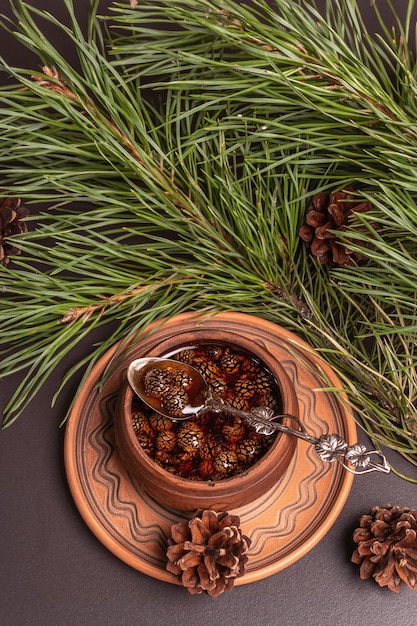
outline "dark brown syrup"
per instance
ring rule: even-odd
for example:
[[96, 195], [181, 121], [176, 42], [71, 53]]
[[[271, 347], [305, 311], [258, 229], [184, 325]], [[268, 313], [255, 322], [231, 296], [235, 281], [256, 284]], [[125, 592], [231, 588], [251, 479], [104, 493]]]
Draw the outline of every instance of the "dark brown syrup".
[[[276, 435], [265, 436], [258, 433], [243, 420], [227, 413], [208, 412], [185, 421], [174, 421], [157, 413], [165, 402], [163, 393], [154, 398], [153, 410], [135, 396], [132, 405], [132, 424], [139, 442], [150, 457], [167, 471], [188, 479], [200, 481], [227, 479], [245, 471], [265, 454], [275, 439]], [[242, 410], [249, 411], [258, 406], [267, 406], [279, 413], [282, 409], [282, 401], [278, 385], [274, 377], [259, 360], [230, 346], [208, 343], [184, 347], [163, 357], [178, 360], [178, 370], [171, 373], [174, 378], [181, 372], [181, 363], [189, 364], [198, 370], [215, 396], [220, 397], [226, 404]], [[195, 405], [196, 400], [192, 381], [184, 381], [183, 388], [187, 394], [189, 404]], [[159, 385], [160, 381], [155, 373], [155, 385]], [[159, 395], [159, 387], [155, 394]]]

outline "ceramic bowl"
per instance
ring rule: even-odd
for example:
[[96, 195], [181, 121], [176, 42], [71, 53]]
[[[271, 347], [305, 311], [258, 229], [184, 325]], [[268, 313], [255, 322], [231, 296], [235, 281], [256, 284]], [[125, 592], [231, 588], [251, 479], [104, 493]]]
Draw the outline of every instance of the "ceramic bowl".
[[[217, 480], [198, 481], [184, 478], [163, 468], [150, 457], [139, 443], [132, 424], [132, 402], [135, 394], [125, 379], [120, 392], [116, 411], [115, 422], [116, 443], [121, 458], [132, 480], [138, 487], [164, 506], [182, 511], [193, 511], [197, 509], [231, 510], [245, 505], [260, 497], [272, 488], [280, 479], [289, 466], [298, 441], [294, 436], [278, 433], [273, 443], [261, 458], [244, 471], [229, 478]], [[296, 393], [285, 371], [276, 358], [258, 341], [237, 332], [226, 332], [220, 328], [196, 329], [183, 333], [179, 332], [156, 345], [146, 354], [138, 354], [133, 357], [166, 357], [178, 350], [187, 346], [208, 343], [227, 346], [247, 354], [261, 363], [274, 377], [281, 395], [282, 413], [297, 417], [299, 413]], [[285, 417], [283, 423], [296, 428], [294, 420]]]

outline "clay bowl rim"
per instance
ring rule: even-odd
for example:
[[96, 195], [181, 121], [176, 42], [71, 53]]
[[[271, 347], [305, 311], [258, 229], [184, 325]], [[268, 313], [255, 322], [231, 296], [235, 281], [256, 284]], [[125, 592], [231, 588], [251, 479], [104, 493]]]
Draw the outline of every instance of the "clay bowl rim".
[[[160, 466], [147, 454], [138, 441], [134, 432], [131, 417], [131, 406], [134, 392], [126, 380], [122, 391], [123, 423], [128, 428], [125, 432], [128, 436], [136, 455], [148, 468], [152, 472], [166, 482], [178, 485], [178, 482], [193, 491], [197, 490], [206, 491], [208, 486], [216, 485], [216, 495], [222, 497], [235, 493], [234, 485], [239, 490], [244, 489], [247, 481], [247, 487], [255, 486], [248, 484], [255, 474], [260, 472], [259, 481], [263, 479], [262, 467], [268, 463], [271, 456], [278, 454], [278, 459], [293, 456], [297, 443], [296, 437], [280, 432], [268, 450], [252, 465], [242, 472], [228, 478], [217, 480], [194, 481], [169, 472]], [[299, 414], [298, 403], [294, 388], [287, 374], [282, 366], [262, 342], [252, 338], [247, 338], [237, 333], [210, 328], [211, 329], [195, 329], [177, 333], [163, 340], [140, 357], [164, 357], [189, 345], [200, 343], [217, 343], [231, 346], [237, 349], [243, 350], [259, 360], [274, 376], [281, 395], [282, 407], [282, 412], [298, 418]], [[295, 427], [294, 420], [286, 416], [281, 422], [287, 425]]]

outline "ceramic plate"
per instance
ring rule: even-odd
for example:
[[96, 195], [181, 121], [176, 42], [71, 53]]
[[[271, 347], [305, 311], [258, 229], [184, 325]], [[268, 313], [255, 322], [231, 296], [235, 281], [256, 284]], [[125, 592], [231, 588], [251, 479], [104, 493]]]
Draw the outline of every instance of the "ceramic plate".
[[[207, 328], [220, 324], [232, 332], [243, 332], [262, 344], [280, 360], [294, 384], [300, 406], [300, 417], [308, 432], [316, 436], [326, 433], [339, 433], [350, 445], [356, 442], [356, 427], [344, 393], [328, 392], [325, 388], [340, 388], [341, 384], [332, 370], [313, 349], [295, 335], [268, 321], [241, 313], [220, 313], [203, 318], [192, 314], [182, 314], [153, 325], [120, 357], [112, 359], [118, 347], [106, 353], [91, 372], [78, 397], [68, 420], [65, 437], [65, 465], [70, 489], [79, 511], [92, 532], [112, 553], [135, 569], [160, 580], [178, 584], [177, 578], [165, 570], [165, 552], [171, 524], [187, 517], [185, 513], [163, 507], [134, 486], [121, 462], [114, 443], [113, 419], [118, 392], [130, 361], [144, 355], [156, 345], [177, 332], [186, 332], [203, 325]], [[286, 473], [269, 492], [249, 505], [235, 510], [240, 517], [242, 532], [252, 540], [245, 576], [236, 580], [236, 584], [249, 583], [273, 574], [292, 564], [316, 545], [336, 520], [347, 498], [354, 476], [336, 463], [327, 463], [320, 460], [311, 445], [299, 440], [294, 457]]]

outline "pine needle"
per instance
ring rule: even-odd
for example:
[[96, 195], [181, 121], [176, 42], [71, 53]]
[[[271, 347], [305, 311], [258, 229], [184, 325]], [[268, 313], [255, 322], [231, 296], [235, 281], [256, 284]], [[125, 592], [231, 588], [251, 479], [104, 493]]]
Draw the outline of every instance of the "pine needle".
[[[77, 22], [71, 0], [65, 0], [70, 26], [63, 26], [52, 15], [16, 0], [16, 37], [39, 55], [38, 68], [12, 68], [3, 60], [0, 68], [15, 80], [0, 89], [0, 170], [2, 195], [19, 196], [27, 203], [47, 203], [48, 210], [36, 210], [28, 220], [29, 232], [12, 239], [22, 253], [0, 272], [2, 293], [0, 315], [0, 376], [21, 372], [24, 378], [5, 409], [4, 426], [13, 422], [36, 395], [62, 358], [99, 326], [108, 325], [110, 335], [68, 371], [64, 385], [82, 368], [86, 372], [114, 341], [124, 341], [156, 319], [183, 311], [241, 310], [268, 319], [292, 331], [316, 349], [335, 370], [362, 425], [377, 446], [387, 446], [417, 465], [417, 378], [416, 373], [417, 303], [417, 68], [413, 51], [412, 0], [403, 24], [393, 13], [394, 32], [381, 22], [380, 35], [368, 34], [357, 0], [328, 0], [324, 16], [304, 0], [257, 0], [249, 6], [227, 0], [115, 2], [107, 16], [97, 16], [97, 2], [93, 2], [86, 36]], [[318, 266], [298, 235], [309, 203], [318, 190], [326, 193], [349, 186], [373, 205], [370, 212], [356, 214], [339, 238], [364, 259], [355, 266]], [[45, 21], [60, 29], [76, 50], [79, 64], [75, 69], [41, 31]], [[14, 319], [13, 352], [8, 346], [10, 319]]]

